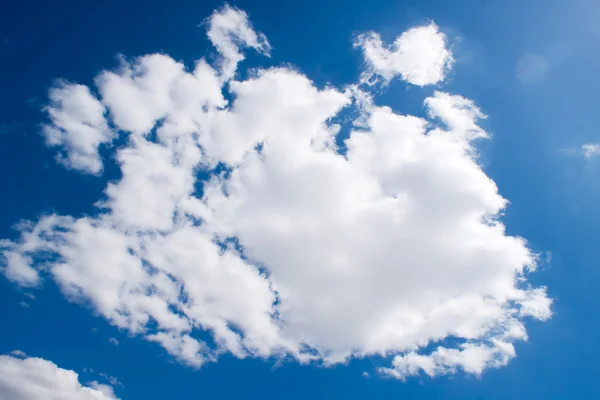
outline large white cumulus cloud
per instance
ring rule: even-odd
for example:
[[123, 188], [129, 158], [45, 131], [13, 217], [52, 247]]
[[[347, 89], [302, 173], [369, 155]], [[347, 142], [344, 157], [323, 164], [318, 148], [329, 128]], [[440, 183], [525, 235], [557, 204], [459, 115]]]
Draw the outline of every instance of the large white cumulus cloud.
[[[329, 364], [374, 354], [394, 355], [392, 363], [379, 371], [400, 378], [423, 372], [432, 376], [461, 370], [479, 375], [486, 367], [504, 366], [515, 354], [513, 342], [527, 339], [523, 318], [548, 319], [552, 313], [545, 289], [528, 286], [525, 274], [536, 267], [536, 258], [522, 238], [507, 235], [499, 218], [507, 203], [478, 164], [473, 141], [488, 137], [477, 121], [485, 116], [470, 99], [438, 91], [423, 101], [429, 119], [397, 114], [388, 107], [377, 105], [364, 82], [342, 88], [317, 88], [305, 75], [287, 68], [260, 69], [244, 80], [234, 78], [245, 47], [267, 53], [270, 47], [264, 35], [254, 32], [244, 12], [227, 6], [213, 14], [207, 25], [209, 35], [221, 57], [213, 68], [202, 58], [191, 71], [166, 55], [145, 55], [114, 71], [103, 71], [96, 79], [98, 99], [86, 88], [74, 85], [61, 86], [62, 103], [53, 100], [51, 116], [66, 115], [75, 121], [66, 128], [62, 118], [52, 118], [45, 132], [61, 129], [80, 142], [90, 141], [85, 153], [95, 160], [94, 146], [112, 139], [112, 134], [97, 135], [109, 126], [128, 133], [127, 145], [115, 151], [123, 178], [107, 185], [97, 216], [78, 218], [47, 214], [36, 223], [20, 224], [21, 240], [2, 242], [5, 275], [19, 285], [36, 286], [47, 274], [56, 281], [70, 300], [86, 302], [114, 325], [159, 343], [178, 360], [196, 368], [228, 351], [238, 357], [293, 357], [301, 362], [318, 361]], [[390, 75], [398, 73], [410, 83], [421, 85], [439, 82], [452, 57], [435, 25], [413, 28], [399, 37], [396, 54], [383, 54], [394, 63]], [[341, 128], [330, 121], [348, 106], [358, 115], [345, 141], [345, 153], [335, 145]], [[69, 140], [62, 144], [68, 160], [83, 152]], [[373, 57], [376, 36], [363, 39], [366, 57]], [[426, 352], [424, 347], [450, 338], [457, 343]], [[211, 333], [214, 340], [206, 344], [194, 334], [200, 329]], [[198, 173], [212, 172], [198, 194]], [[95, 173], [102, 169], [96, 164], [80, 168]]]
[[[78, 374], [73, 371], [60, 368], [55, 364], [42, 358], [27, 357], [23, 358], [9, 355], [0, 355], [0, 399], [13, 400], [37, 400], [41, 399], [54, 400], [117, 400], [111, 386], [94, 382], [88, 386], [82, 385], [79, 381]], [[23, 354], [17, 351], [12, 353]]]

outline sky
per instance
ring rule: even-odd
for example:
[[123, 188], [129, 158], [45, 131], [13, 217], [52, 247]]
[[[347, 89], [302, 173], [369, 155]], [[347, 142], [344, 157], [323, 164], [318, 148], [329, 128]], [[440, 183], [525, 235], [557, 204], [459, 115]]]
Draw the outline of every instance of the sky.
[[100, 2], [9, 2], [0, 16], [0, 165], [4, 187], [0, 212], [0, 399], [188, 399], [203, 398], [322, 399], [341, 398], [474, 399], [592, 399], [600, 396], [596, 381], [599, 350], [597, 240], [600, 236], [600, 134], [596, 128], [600, 31], [600, 7], [592, 1], [334, 1], [108, 1]]

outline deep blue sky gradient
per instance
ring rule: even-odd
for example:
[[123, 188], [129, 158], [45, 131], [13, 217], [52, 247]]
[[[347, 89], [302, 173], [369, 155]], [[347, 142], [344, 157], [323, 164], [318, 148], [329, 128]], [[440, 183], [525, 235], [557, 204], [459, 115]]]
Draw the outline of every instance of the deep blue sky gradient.
[[[353, 83], [360, 73], [361, 56], [352, 46], [353, 35], [375, 29], [388, 42], [411, 26], [433, 19], [448, 36], [456, 58], [455, 68], [442, 89], [472, 98], [489, 117], [482, 125], [494, 135], [491, 141], [480, 142], [481, 160], [489, 176], [498, 184], [501, 194], [511, 201], [504, 219], [509, 233], [527, 238], [533, 250], [542, 253], [541, 269], [530, 277], [531, 284], [548, 286], [555, 316], [546, 323], [528, 323], [529, 342], [516, 344], [518, 356], [506, 368], [486, 371], [481, 378], [462, 375], [432, 379], [421, 377], [403, 382], [372, 376], [381, 360], [358, 360], [333, 368], [302, 366], [290, 361], [281, 365], [254, 359], [239, 361], [228, 355], [196, 372], [172, 361], [158, 345], [127, 336], [82, 306], [68, 303], [50, 280], [31, 299], [2, 277], [0, 287], [0, 354], [18, 349], [82, 373], [82, 381], [99, 380], [98, 371], [115, 376], [125, 385], [115, 390], [122, 399], [242, 398], [247, 399], [378, 399], [600, 399], [600, 388], [597, 383], [600, 334], [599, 266], [600, 212], [600, 161], [587, 160], [572, 150], [587, 142], [600, 142], [598, 123], [600, 83], [600, 3], [593, 1], [435, 1], [347, 0], [311, 1], [242, 0], [229, 3], [247, 11], [255, 27], [267, 35], [273, 47], [272, 60], [250, 55], [242, 67], [292, 64], [321, 86]], [[88, 85], [100, 70], [118, 66], [117, 53], [129, 57], [162, 51], [191, 66], [194, 60], [212, 53], [203, 28], [197, 26], [222, 2], [181, 0], [159, 1], [6, 1], [0, 7], [0, 167], [3, 189], [0, 198], [0, 238], [15, 238], [11, 226], [21, 219], [36, 219], [42, 213], [55, 212], [77, 216], [94, 212], [93, 203], [100, 198], [107, 179], [118, 179], [118, 170], [109, 162], [105, 176], [98, 178], [63, 169], [53, 161], [54, 151], [46, 148], [38, 131], [47, 90], [58, 77]], [[403, 113], [423, 114], [422, 100], [434, 90], [393, 82], [377, 99]], [[550, 68], [542, 81], [526, 86], [515, 77], [516, 59], [529, 52], [544, 55]], [[109, 336], [121, 341], [117, 347], [108, 342]], [[95, 373], [83, 373], [83, 368], [93, 368]], [[362, 377], [363, 370], [372, 373], [370, 378]]]

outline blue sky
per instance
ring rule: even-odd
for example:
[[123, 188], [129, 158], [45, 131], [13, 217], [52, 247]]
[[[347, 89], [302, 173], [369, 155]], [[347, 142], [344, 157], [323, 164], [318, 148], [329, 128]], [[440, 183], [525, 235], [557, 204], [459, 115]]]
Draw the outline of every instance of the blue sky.
[[[200, 226], [216, 225], [210, 234], [237, 238], [246, 253], [231, 268], [256, 262], [267, 272], [264, 281], [253, 266], [244, 283], [280, 285], [280, 317], [267, 322], [283, 326], [281, 338], [242, 342], [243, 350], [218, 344], [225, 336], [201, 329], [210, 319], [169, 305], [163, 327], [155, 310], [148, 321], [133, 316], [143, 300], [119, 297], [130, 314], [126, 323], [103, 300], [102, 285], [127, 268], [122, 258], [109, 259], [94, 270], [88, 248], [105, 236], [93, 236], [103, 227], [129, 241], [127, 228], [147, 237], [138, 250], [145, 263], [160, 265], [160, 249], [169, 254], [168, 244], [150, 238], [167, 238], [159, 217], [172, 197], [148, 210], [149, 197], [135, 198], [141, 191], [178, 193], [178, 170], [160, 164], [158, 152], [137, 170], [120, 168], [146, 156], [141, 151], [162, 143], [185, 165], [188, 136], [166, 145], [157, 129], [134, 147], [134, 135], [148, 135], [134, 117], [143, 107], [133, 102], [118, 103], [126, 94], [93, 81], [102, 71], [119, 71], [119, 54], [132, 65], [139, 55], [161, 53], [185, 64], [188, 71], [203, 57], [224, 77], [223, 65], [232, 58], [218, 53], [206, 34], [213, 10], [222, 10], [223, 2], [114, 2], [12, 3], [0, 17], [0, 89], [0, 159], [5, 188], [0, 215], [4, 278], [2, 284], [0, 352], [15, 368], [0, 378], [0, 392], [18, 399], [37, 398], [6, 383], [29, 384], [16, 367], [37, 357], [79, 374], [78, 381], [99, 393], [110, 384], [117, 398], [358, 398], [539, 399], [596, 398], [600, 392], [595, 384], [598, 330], [597, 267], [599, 151], [590, 150], [600, 139], [595, 123], [596, 107], [600, 7], [591, 1], [555, 2], [406, 2], [382, 1], [277, 2], [268, 0], [229, 2], [247, 13], [252, 28], [269, 39], [270, 51], [259, 35], [233, 42], [247, 58], [238, 64], [234, 81], [252, 82], [256, 68], [285, 67], [272, 81], [287, 78], [289, 70], [308, 77], [319, 91], [311, 91], [294, 79], [281, 89], [299, 90], [269, 104], [271, 86], [256, 86], [265, 103], [251, 99], [235, 110], [241, 128], [214, 126], [215, 140], [200, 143], [212, 159], [198, 177], [211, 175], [218, 162], [240, 166], [229, 196], [220, 195], [218, 181], [204, 200], [214, 214]], [[313, 188], [325, 187], [290, 168], [272, 148], [289, 152], [294, 144], [270, 138], [314, 120], [325, 110], [340, 124], [339, 145], [356, 129], [385, 136], [374, 123], [354, 129], [351, 115], [387, 115], [377, 107], [389, 106], [394, 113], [419, 117], [470, 144], [469, 136], [485, 131], [491, 138], [471, 142], [479, 154], [474, 165], [466, 156], [448, 160], [448, 175], [428, 167], [440, 159], [425, 151], [415, 176], [441, 178], [435, 189], [424, 189], [405, 176], [396, 182], [372, 166], [385, 157], [385, 145], [368, 164], [352, 164], [360, 174], [345, 182], [346, 169], [333, 178], [347, 198], [370, 191], [370, 186], [351, 186], [365, 173], [383, 187], [398, 185], [425, 207], [410, 229], [419, 245], [443, 251], [424, 240], [437, 235], [462, 236], [457, 224], [438, 231], [438, 223], [451, 213], [437, 199], [463, 195], [440, 183], [474, 177], [476, 197], [456, 197], [467, 203], [473, 198], [490, 214], [499, 195], [471, 168], [468, 175], [451, 174], [453, 165], [480, 166], [509, 203], [500, 218], [507, 231], [484, 240], [482, 260], [510, 260], [497, 268], [513, 268], [529, 255], [538, 254], [537, 271], [525, 274], [524, 293], [509, 295], [521, 314], [508, 322], [500, 317], [446, 320], [426, 312], [429, 299], [459, 290], [481, 300], [494, 295], [479, 288], [497, 281], [487, 265], [453, 250], [469, 243], [456, 242], [447, 265], [423, 252], [407, 253], [407, 268], [371, 270], [371, 265], [400, 265], [404, 259], [386, 247], [385, 225], [353, 225], [358, 236], [346, 235], [337, 224], [323, 225], [319, 205], [337, 196]], [[388, 67], [394, 77], [385, 83], [385, 69], [365, 59], [357, 37], [372, 30], [387, 46], [409, 28], [433, 26], [454, 60], [441, 79], [428, 77], [427, 84], [411, 83], [407, 67]], [[462, 323], [503, 328], [520, 320], [526, 326], [528, 339], [506, 339], [517, 354], [495, 352], [480, 371], [469, 373], [467, 363], [438, 358], [432, 375], [423, 368], [400, 378], [385, 372], [394, 358], [417, 348], [419, 354], [431, 355], [437, 346], [456, 350], [463, 342], [486, 346], [505, 337], [489, 333], [461, 333]], [[87, 103], [75, 102], [75, 110], [49, 102], [49, 92], [60, 86], [58, 79], [91, 87], [91, 97], [102, 98], [107, 124], [85, 121], [108, 139], [96, 146], [102, 167], [93, 171], [95, 152], [85, 153], [87, 164], [77, 164], [70, 157], [85, 129], [69, 129], [49, 117], [45, 107], [69, 111], [68, 117], [76, 120]], [[209, 285], [225, 311], [217, 312], [243, 340], [272, 327], [239, 317], [236, 306], [257, 318], [274, 285], [239, 304], [233, 300], [246, 286], [204, 274], [197, 286]], [[398, 293], [412, 293], [411, 287], [432, 289], [396, 298], [393, 285], [380, 300], [376, 292], [336, 276], [304, 275], [297, 260], [318, 260], [339, 244], [341, 250], [332, 257], [367, 273], [363, 281], [398, 284]], [[369, 321], [396, 301], [439, 324], [440, 333], [418, 332], [413, 338], [369, 328]], [[47, 215], [90, 217], [90, 230], [70, 220], [52, 227], [46, 250], [32, 255], [18, 245], [27, 242], [13, 226], [24, 219], [35, 224]], [[437, 91], [470, 98], [488, 117], [478, 121], [481, 132], [443, 116], [441, 108], [423, 105]], [[265, 143], [263, 162], [273, 167], [259, 175], [273, 185], [253, 186], [252, 168], [260, 157], [239, 159], [235, 150], [252, 133]], [[276, 224], [295, 215], [315, 217], [319, 232], [333, 232], [322, 249], [302, 234]], [[526, 301], [514, 297], [543, 286], [551, 303], [551, 318], [526, 311]], [[29, 256], [40, 281], [25, 281], [9, 274], [10, 254]], [[362, 109], [354, 104], [338, 113], [346, 89], [353, 84], [370, 95], [374, 103]], [[320, 315], [319, 293], [306, 292], [311, 285], [327, 290], [340, 284], [330, 308], [337, 313]], [[136, 186], [155, 165], [157, 177], [171, 170], [167, 187]], [[189, 356], [181, 345], [169, 346], [187, 335], [208, 347]], [[129, 174], [131, 184], [105, 196], [105, 187]], [[63, 127], [58, 145], [48, 147], [48, 127]], [[275, 249], [255, 237], [278, 238], [285, 234], [296, 239], [280, 242]], [[420, 270], [448, 278], [447, 287], [435, 285]], [[185, 230], [178, 247], [201, 248]], [[231, 93], [224, 89], [226, 99], [241, 104], [246, 92]], [[184, 282], [186, 276], [176, 260], [169, 273]], [[515, 249], [495, 253], [485, 244], [494, 242]], [[289, 101], [292, 114], [278, 104], [306, 95], [305, 103]], [[478, 314], [478, 303], [466, 303], [465, 315]], [[366, 72], [379, 81], [372, 87], [360, 81]], [[133, 156], [127, 161], [114, 155], [129, 147]], [[349, 292], [363, 293], [367, 302], [355, 303]], [[94, 205], [100, 199], [107, 200], [108, 214]], [[147, 336], [166, 331], [174, 341]], [[198, 324], [188, 330], [172, 327], [183, 322]], [[272, 225], [256, 219], [253, 215], [272, 216]], [[507, 240], [516, 236], [527, 239], [526, 246]], [[322, 351], [297, 349], [311, 342]], [[414, 156], [399, 149], [393, 159]], [[60, 259], [71, 268], [61, 276]], [[302, 361], [303, 355], [317, 354], [315, 361]], [[475, 109], [467, 107], [469, 120], [475, 120]], [[122, 272], [126, 283], [138, 275]], [[174, 120], [173, 112], [154, 119]], [[481, 279], [468, 287], [468, 275]], [[56, 163], [57, 152], [68, 158]], [[74, 93], [57, 94], [63, 101]], [[68, 248], [51, 248], [68, 241]], [[259, 136], [273, 128], [273, 136]], [[374, 354], [383, 347], [387, 356]]]

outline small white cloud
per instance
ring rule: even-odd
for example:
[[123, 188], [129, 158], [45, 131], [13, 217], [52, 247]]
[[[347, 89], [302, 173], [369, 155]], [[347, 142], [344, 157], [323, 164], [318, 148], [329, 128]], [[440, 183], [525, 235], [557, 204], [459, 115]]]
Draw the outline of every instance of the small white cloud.
[[104, 116], [105, 108], [100, 101], [94, 97], [86, 86], [60, 82], [49, 91], [50, 104], [45, 109], [51, 121], [42, 128], [48, 145], [60, 147], [62, 151], [56, 158], [67, 167], [91, 174], [99, 174], [103, 167], [98, 151], [99, 146], [110, 142], [114, 139], [115, 135], [108, 127]]
[[112, 337], [110, 339], [109, 337], [109, 342], [114, 345], [117, 346], [119, 345], [119, 341], [116, 338]]
[[226, 5], [221, 9], [214, 12], [209, 21], [208, 37], [222, 57], [219, 68], [224, 80], [229, 80], [234, 76], [238, 63], [242, 61], [245, 57], [241, 51], [245, 47], [252, 48], [265, 55], [269, 55], [271, 47], [265, 35], [254, 30], [251, 25], [245, 12], [237, 8]]
[[600, 155], [600, 144], [585, 144], [581, 147], [584, 157], [588, 159]]
[[386, 82], [399, 75], [403, 80], [418, 86], [423, 86], [437, 83], [442, 81], [453, 62], [452, 52], [446, 48], [446, 36], [439, 31], [436, 24], [431, 24], [412, 28], [398, 36], [392, 45], [386, 48], [383, 43], [379, 34], [371, 32], [359, 36], [353, 45], [361, 48], [367, 64], [367, 68], [362, 78], [362, 82], [370, 82], [375, 75], [383, 78]]
[[163, 332], [160, 332], [156, 334], [146, 336], [146, 339], [150, 341], [159, 343], [166, 349], [168, 353], [177, 358], [182, 362], [191, 367], [198, 368], [204, 364], [207, 361], [204, 355], [204, 344], [187, 335], [180, 336]]
[[28, 356], [23, 352], [24, 351], [19, 350], [13, 350], [10, 354], [13, 356], [21, 358], [24, 358]]
[[52, 362], [39, 358], [28, 358], [22, 353], [18, 353], [18, 358], [11, 356], [0, 356], [0, 399], [23, 400], [54, 399], [69, 400], [117, 400], [111, 387], [94, 382], [89, 386], [82, 385], [78, 379], [78, 374], [73, 371], [60, 368]]
[[8, 279], [18, 284], [23, 287], [29, 287], [36, 286], [40, 281], [40, 279], [38, 271], [31, 267], [32, 262], [31, 258], [23, 254], [12, 251], [13, 245], [6, 241], [0, 241], [0, 250], [2, 250], [2, 256], [4, 259], [4, 264], [0, 269]]

